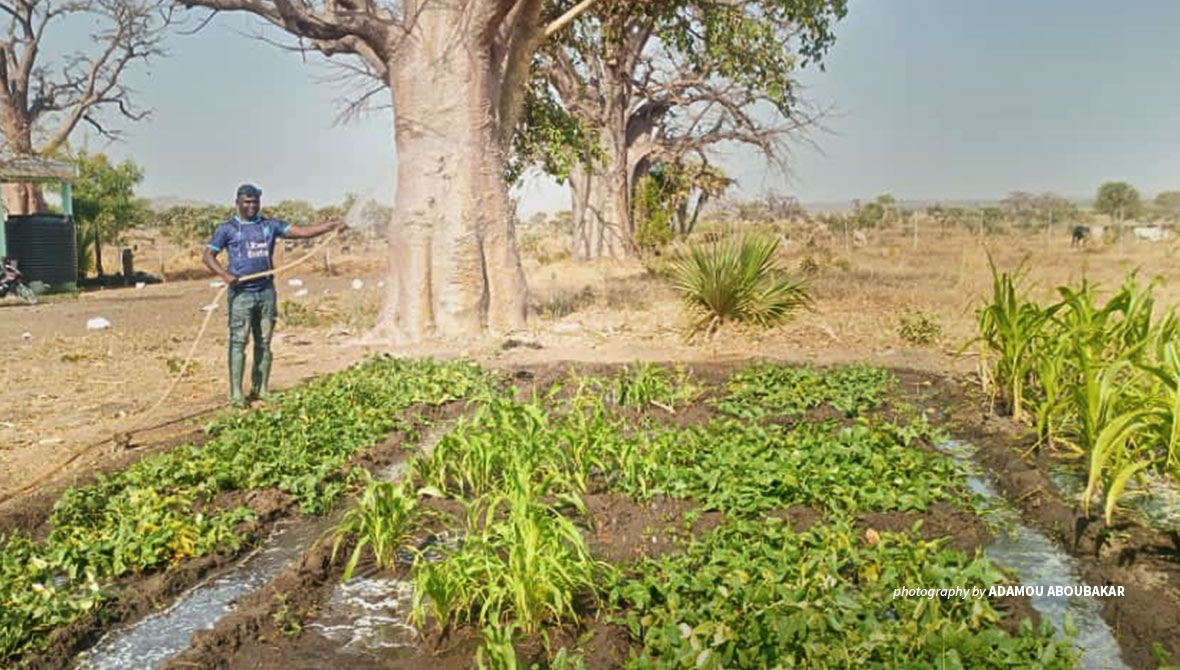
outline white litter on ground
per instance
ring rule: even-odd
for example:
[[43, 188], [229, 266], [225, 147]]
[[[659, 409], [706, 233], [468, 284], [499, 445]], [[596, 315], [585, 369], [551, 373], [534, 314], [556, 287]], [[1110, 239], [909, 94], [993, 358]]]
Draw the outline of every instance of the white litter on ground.
[[309, 293], [308, 289], [304, 288], [295, 292], [294, 295], [296, 297], [301, 297], [305, 296]]
[[288, 280], [288, 286], [294, 287], [298, 287], [303, 285], [302, 280], [297, 278], [292, 278]]
[[33, 336], [30, 331], [26, 331], [22, 333], [22, 339], [26, 340], [30, 340], [34, 337]]
[[141, 289], [145, 287], [146, 283], [144, 282], [136, 282], [135, 284], [135, 288], [137, 289]]
[[110, 328], [112, 324], [109, 320], [103, 317], [93, 317], [88, 320], [86, 324], [88, 330], [98, 330]]
[[352, 280], [351, 286], [354, 290], [358, 290], [364, 287], [364, 283], [360, 278]]

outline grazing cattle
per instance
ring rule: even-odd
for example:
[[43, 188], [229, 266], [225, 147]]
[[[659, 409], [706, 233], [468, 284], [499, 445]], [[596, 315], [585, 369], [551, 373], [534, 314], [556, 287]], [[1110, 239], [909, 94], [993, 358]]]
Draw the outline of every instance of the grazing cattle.
[[1163, 229], [1157, 226], [1137, 226], [1133, 228], [1133, 233], [1136, 239], [1153, 242], [1158, 242], [1166, 239], [1167, 235]]
[[1073, 226], [1071, 238], [1071, 246], [1085, 246], [1089, 240], [1091, 231], [1089, 227], [1080, 225]]

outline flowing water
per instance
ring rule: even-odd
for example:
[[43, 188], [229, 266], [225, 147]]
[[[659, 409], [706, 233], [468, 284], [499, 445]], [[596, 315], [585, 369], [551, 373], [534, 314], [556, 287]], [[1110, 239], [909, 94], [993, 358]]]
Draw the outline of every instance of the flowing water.
[[[109, 632], [91, 649], [79, 654], [74, 665], [79, 670], [122, 670], [154, 668], [189, 647], [194, 632], [213, 628], [219, 619], [232, 611], [235, 602], [266, 584], [286, 567], [299, 559], [308, 546], [332, 529], [331, 520], [321, 517], [280, 522], [258, 549], [249, 553], [234, 567], [223, 574], [195, 586], [184, 594], [168, 609], [151, 615], [129, 626]], [[377, 586], [360, 583], [340, 597], [335, 592], [332, 598], [343, 598], [341, 606], [361, 608], [350, 610], [362, 614], [366, 607], [375, 606], [368, 601]], [[424, 436], [420, 449], [427, 454], [455, 422], [451, 421], [432, 427]], [[404, 463], [398, 463], [375, 474], [379, 479], [397, 480], [404, 470]], [[363, 625], [372, 627], [385, 622], [379, 617], [366, 619]], [[387, 633], [374, 633], [374, 640]]]
[[[989, 519], [999, 528], [996, 538], [985, 550], [985, 555], [997, 565], [1018, 572], [1020, 584], [1030, 586], [1076, 586], [1084, 583], [1075, 559], [1061, 550], [1058, 545], [1041, 533], [1024, 525], [1017, 512], [1007, 505], [996, 489], [990, 476], [980, 473], [971, 459], [974, 450], [968, 445], [951, 441], [939, 447], [968, 471], [967, 488], [982, 498], [981, 505]], [[1075, 646], [1081, 653], [1080, 667], [1098, 670], [1114, 670], [1127, 667], [1121, 658], [1121, 652], [1109, 626], [1101, 616], [1101, 604], [1096, 598], [1080, 596], [1060, 597], [1050, 596], [1047, 591], [1044, 595], [1030, 597], [1032, 607], [1061, 633], [1068, 617], [1076, 628]]]

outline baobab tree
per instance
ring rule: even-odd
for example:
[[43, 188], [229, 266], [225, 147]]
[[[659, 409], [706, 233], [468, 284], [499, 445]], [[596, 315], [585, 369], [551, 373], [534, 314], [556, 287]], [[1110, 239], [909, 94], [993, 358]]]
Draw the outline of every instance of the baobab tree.
[[[0, 8], [8, 18], [8, 30], [0, 42], [0, 125], [4, 134], [4, 150], [12, 155], [51, 156], [64, 146], [70, 136], [83, 121], [102, 136], [118, 138], [119, 130], [111, 125], [107, 112], [133, 121], [143, 119], [149, 112], [137, 108], [130, 91], [120, 82], [130, 70], [164, 54], [163, 41], [172, 18], [172, 5], [165, 0], [1, 0]], [[67, 50], [63, 59], [48, 58], [43, 42], [66, 22], [88, 20], [93, 27], [88, 40], [79, 40], [78, 48]], [[10, 213], [25, 214], [44, 209], [40, 187], [29, 184], [5, 184], [4, 203]]]
[[[820, 60], [835, 38], [831, 27], [846, 11], [845, 0], [666, 0], [658, 2], [600, 2], [580, 16], [572, 28], [545, 44], [536, 63], [529, 104], [547, 111], [527, 117], [546, 125], [524, 129], [520, 149], [542, 153], [536, 160], [547, 168], [560, 167], [571, 185], [574, 255], [582, 258], [621, 255], [631, 247], [635, 231], [631, 201], [639, 177], [658, 164], [665, 171], [711, 176], [709, 156], [718, 145], [735, 142], [752, 146], [774, 162], [785, 157], [787, 142], [815, 124], [818, 114], [800, 98], [794, 78], [799, 67]], [[590, 149], [570, 165], [570, 138]], [[576, 124], [549, 108], [556, 103]], [[557, 161], [545, 151], [558, 151]]]
[[517, 250], [505, 175], [504, 147], [523, 110], [524, 88], [533, 55], [541, 43], [594, 2], [585, 0], [549, 22], [542, 21], [542, 0], [410, 0], [382, 3], [366, 0], [180, 0], [185, 6], [252, 13], [326, 56], [351, 58], [350, 67], [380, 83], [367, 97], [388, 95], [395, 113], [394, 133], [397, 149], [397, 193], [389, 234], [390, 279], [376, 333], [397, 343], [425, 338], [466, 338], [490, 331], [503, 332], [522, 325], [526, 315], [526, 284]]

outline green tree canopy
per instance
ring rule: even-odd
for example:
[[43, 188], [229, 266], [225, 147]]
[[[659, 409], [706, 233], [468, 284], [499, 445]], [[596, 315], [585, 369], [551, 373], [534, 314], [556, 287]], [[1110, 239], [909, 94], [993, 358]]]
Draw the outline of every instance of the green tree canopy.
[[104, 153], [91, 154], [81, 151], [71, 158], [79, 168], [79, 177], [73, 188], [73, 206], [75, 219], [84, 226], [93, 227], [103, 242], [115, 242], [121, 232], [146, 222], [149, 212], [135, 196], [135, 187], [142, 181], [144, 174], [142, 169], [129, 159], [114, 165]]
[[1093, 209], [1100, 213], [1109, 215], [1117, 221], [1122, 221], [1129, 217], [1133, 217], [1138, 214], [1141, 205], [1139, 192], [1132, 186], [1124, 181], [1103, 183], [1098, 190]]
[[177, 244], [187, 244], [198, 241], [208, 240], [221, 222], [225, 221], [233, 215], [232, 208], [215, 205], [194, 206], [190, 205], [179, 205], [171, 207], [156, 217], [157, 225], [168, 240]]
[[1175, 221], [1180, 220], [1180, 191], [1164, 191], [1157, 194], [1154, 200], [1154, 205], [1159, 215], [1170, 221]]

